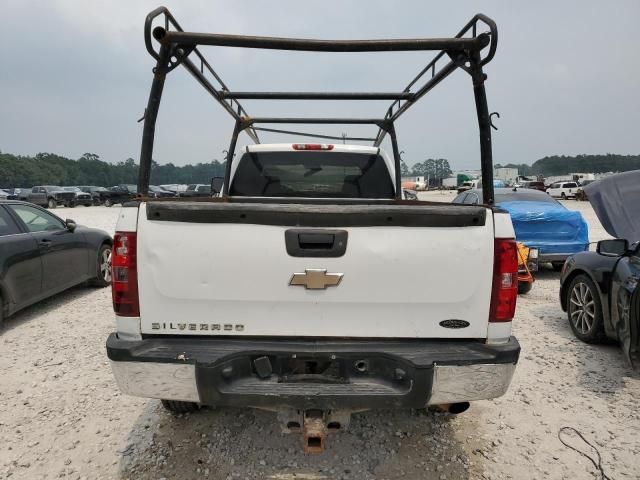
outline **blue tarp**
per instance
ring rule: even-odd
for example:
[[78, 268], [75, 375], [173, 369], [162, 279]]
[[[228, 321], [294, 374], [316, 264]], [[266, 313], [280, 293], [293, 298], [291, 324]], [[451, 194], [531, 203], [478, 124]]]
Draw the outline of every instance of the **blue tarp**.
[[587, 250], [589, 242], [588, 235], [588, 227], [580, 212], [568, 210], [559, 203], [528, 201], [509, 201], [497, 203], [497, 206], [506, 210], [510, 213], [517, 240], [529, 247], [535, 247], [539, 249], [541, 254], [564, 253], [571, 254]]
[[506, 187], [506, 183], [504, 181], [497, 179], [495, 179], [493, 180], [494, 188], [502, 188]]

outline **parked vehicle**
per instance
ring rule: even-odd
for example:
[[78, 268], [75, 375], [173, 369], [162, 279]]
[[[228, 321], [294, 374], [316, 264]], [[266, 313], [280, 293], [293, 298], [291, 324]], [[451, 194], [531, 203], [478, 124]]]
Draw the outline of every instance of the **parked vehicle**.
[[584, 201], [588, 200], [588, 198], [586, 192], [584, 191], [584, 187], [596, 181], [594, 180], [589, 179], [587, 180], [583, 180], [579, 185], [576, 191], [575, 199], [578, 201]]
[[211, 185], [201, 184], [190, 184], [185, 191], [179, 193], [179, 197], [211, 197]]
[[148, 196], [151, 198], [160, 198], [177, 197], [176, 193], [166, 190], [158, 186], [152, 185], [150, 185], [149, 188]]
[[540, 190], [538, 191], [546, 192], [546, 188], [544, 182], [540, 181], [524, 181], [520, 183], [520, 184], [522, 188]]
[[69, 191], [75, 193], [75, 203], [68, 206], [83, 205], [88, 207], [93, 205], [93, 199], [91, 195], [87, 193], [82, 191], [79, 187], [71, 186], [69, 187], [62, 187], [64, 191]]
[[108, 234], [100, 230], [78, 226], [71, 220], [63, 220], [40, 207], [23, 201], [0, 200], [0, 322], [17, 311], [43, 299], [86, 281], [103, 288], [111, 283], [110, 263], [112, 240]]
[[128, 201], [135, 199], [137, 194], [137, 188], [135, 185], [125, 184], [114, 186], [109, 188], [110, 196], [105, 196], [104, 203], [103, 201], [104, 206], [109, 207], [113, 206], [115, 204], [122, 204]]
[[97, 206], [102, 205], [109, 207], [113, 206], [115, 204], [122, 203], [131, 199], [132, 195], [126, 190], [119, 191], [105, 188], [106, 187], [94, 186], [79, 186], [78, 188], [92, 196], [93, 204]]
[[403, 188], [403, 198], [406, 200], [418, 200], [418, 196], [416, 191], [414, 190]]
[[52, 209], [60, 205], [67, 207], [75, 206], [76, 196], [75, 192], [65, 191], [61, 186], [33, 186], [31, 191], [27, 196], [27, 201], [34, 204]]
[[188, 186], [183, 184], [164, 184], [162, 185], [158, 185], [163, 189], [177, 194], [186, 190]]
[[[155, 125], [167, 62], [166, 54], [156, 54], [154, 37], [173, 50], [172, 34], [184, 34], [178, 45], [200, 56], [193, 39], [211, 44], [218, 36], [173, 31], [177, 25], [166, 8], [158, 8], [147, 17], [146, 44], [158, 63], [145, 119], [138, 183], [141, 199], [121, 208], [114, 238], [113, 297], [118, 331], [107, 338], [107, 353], [120, 390], [128, 394], [161, 399], [168, 410], [185, 412], [206, 405], [257, 407], [275, 410], [286, 429], [304, 431], [306, 452], [323, 450], [327, 430], [347, 427], [351, 411], [375, 408], [416, 408], [444, 404], [451, 413], [465, 411], [469, 401], [498, 397], [507, 390], [521, 349], [510, 331], [517, 298], [517, 249], [508, 213], [483, 205], [456, 205], [404, 200], [400, 180], [400, 153], [393, 128], [396, 118], [346, 121], [382, 127], [373, 145], [290, 143], [253, 145], [234, 151], [240, 131], [254, 138], [253, 123], [340, 123], [344, 119], [252, 117], [235, 101], [231, 110], [220, 92], [206, 90], [223, 103], [228, 114], [241, 113], [232, 136], [220, 199], [145, 199], [151, 171]], [[433, 62], [454, 50], [459, 61], [433, 65], [433, 73], [415, 80], [414, 91], [431, 90], [419, 85], [439, 82], [460, 66], [483, 80], [482, 67], [492, 58], [497, 30], [493, 21], [479, 14], [453, 39], [397, 41], [324, 41], [225, 36], [225, 45], [330, 51], [393, 50], [446, 48]], [[483, 81], [473, 85], [477, 106], [483, 171], [491, 178], [491, 129]], [[392, 135], [392, 159], [379, 147], [387, 133]], [[274, 98], [306, 99], [314, 93], [277, 93]], [[421, 94], [404, 99], [400, 114]], [[493, 199], [493, 184], [483, 186], [486, 198]], [[181, 65], [198, 77], [200, 70], [186, 62]], [[224, 95], [231, 99], [235, 92], [226, 89]]]
[[26, 196], [28, 195], [28, 189], [20, 188], [6, 188], [2, 190], [9, 195], [10, 199], [26, 200]]
[[615, 238], [598, 242], [596, 251], [584, 252], [574, 255], [567, 260], [561, 275], [560, 301], [574, 335], [584, 342], [591, 343], [609, 339], [619, 342], [627, 359], [637, 369], [640, 365], [640, 260], [640, 170], [615, 175], [590, 184], [584, 188], [599, 219], [606, 231]]
[[105, 199], [110, 196], [110, 191], [104, 187], [96, 186], [88, 186], [84, 185], [82, 186], [78, 186], [79, 189], [86, 193], [90, 194], [92, 198], [93, 205], [98, 206], [103, 204]]
[[[457, 189], [458, 193], [461, 193], [469, 190], [476, 189], [482, 189], [482, 179], [477, 179], [463, 182]], [[504, 188], [506, 185], [504, 181], [499, 179], [493, 179], [493, 188]]]
[[481, 188], [481, 181], [479, 180], [468, 180], [470, 181], [466, 181], [459, 185], [457, 189], [458, 193], [462, 193], [467, 191], [469, 190]]
[[576, 192], [578, 188], [578, 184], [574, 181], [570, 181], [566, 182], [557, 182], [553, 183], [547, 188], [546, 192], [554, 198], [560, 198], [564, 200], [571, 198], [575, 198]]
[[[580, 212], [569, 210], [557, 201], [545, 193], [528, 189], [506, 189], [495, 189], [495, 205], [509, 212], [515, 232], [517, 241], [521, 242], [528, 247], [538, 249], [538, 263], [551, 263], [554, 269], [558, 271], [562, 268], [564, 261], [571, 255], [588, 249], [588, 226]], [[458, 195], [452, 202], [475, 205], [482, 203], [482, 191], [474, 190]]]
[[0, 189], [0, 199], [5, 200], [13, 200], [17, 199], [17, 196], [10, 191], [4, 189]]
[[529, 248], [519, 241], [517, 244], [518, 250], [518, 294], [526, 294], [530, 292], [535, 281], [532, 272], [538, 271], [538, 250], [534, 248]]

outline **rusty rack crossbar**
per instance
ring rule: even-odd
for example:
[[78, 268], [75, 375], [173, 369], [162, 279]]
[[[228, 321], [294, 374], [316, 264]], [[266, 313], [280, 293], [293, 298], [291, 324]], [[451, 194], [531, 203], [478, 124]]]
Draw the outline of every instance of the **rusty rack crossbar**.
[[[229, 114], [236, 121], [227, 155], [223, 195], [228, 195], [231, 166], [239, 133], [244, 132], [256, 143], [260, 143], [258, 131], [336, 140], [368, 141], [379, 147], [386, 135], [390, 137], [394, 156], [396, 193], [397, 198], [401, 198], [400, 177], [400, 156], [395, 128], [395, 121], [416, 102], [458, 68], [468, 73], [472, 78], [479, 128], [482, 178], [493, 179], [491, 139], [491, 123], [484, 85], [486, 78], [482, 68], [494, 57], [498, 36], [495, 21], [484, 15], [477, 14], [452, 38], [387, 39], [381, 40], [326, 40], [247, 36], [185, 32], [166, 7], [158, 7], [146, 17], [144, 31], [146, 49], [156, 61], [153, 81], [145, 115], [138, 184], [138, 192], [144, 196], [148, 191], [156, 121], [166, 75], [178, 66], [183, 66]], [[232, 92], [196, 47], [203, 45], [213, 46], [317, 52], [372, 52], [435, 51], [439, 52], [411, 81], [402, 92]], [[382, 118], [326, 118], [250, 117], [238, 100], [344, 100], [369, 101], [392, 100], [391, 104]], [[374, 138], [344, 137], [262, 127], [257, 124], [356, 124], [375, 125], [379, 130]], [[493, 181], [484, 181], [483, 196], [487, 204], [492, 204], [494, 198]], [[489, 31], [479, 33], [479, 26]], [[158, 47], [154, 48], [154, 38]]]

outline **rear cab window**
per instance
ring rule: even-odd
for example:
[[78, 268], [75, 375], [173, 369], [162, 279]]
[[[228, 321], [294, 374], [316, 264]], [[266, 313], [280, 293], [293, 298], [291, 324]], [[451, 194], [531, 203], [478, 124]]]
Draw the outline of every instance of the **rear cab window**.
[[388, 168], [382, 156], [378, 154], [328, 151], [286, 151], [268, 152], [247, 152], [240, 159], [230, 186], [230, 195], [235, 196], [268, 197], [342, 198], [392, 199], [395, 195], [395, 191]]

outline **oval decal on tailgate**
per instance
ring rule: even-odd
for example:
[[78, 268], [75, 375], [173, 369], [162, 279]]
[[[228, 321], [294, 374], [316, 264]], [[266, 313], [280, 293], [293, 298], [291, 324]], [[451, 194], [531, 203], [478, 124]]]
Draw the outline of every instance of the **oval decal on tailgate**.
[[439, 321], [439, 325], [445, 328], [456, 329], [464, 328], [469, 327], [470, 323], [466, 321], [457, 319], [447, 319], [449, 320], [444, 320], [440, 322]]

